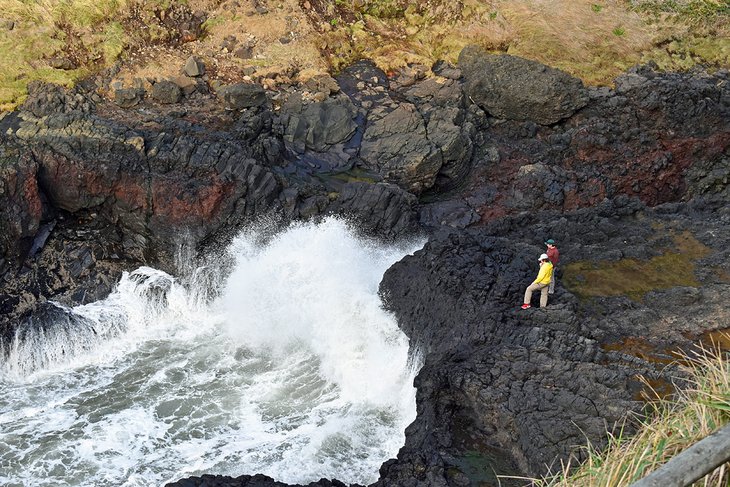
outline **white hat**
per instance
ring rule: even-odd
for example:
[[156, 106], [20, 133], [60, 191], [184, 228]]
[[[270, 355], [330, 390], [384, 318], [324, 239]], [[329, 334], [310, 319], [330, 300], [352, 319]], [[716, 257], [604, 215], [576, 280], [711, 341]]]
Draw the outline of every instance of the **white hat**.
[[544, 253], [540, 255], [539, 260], [540, 261], [545, 260], [549, 260], [549, 256], [548, 258], [547, 254]]

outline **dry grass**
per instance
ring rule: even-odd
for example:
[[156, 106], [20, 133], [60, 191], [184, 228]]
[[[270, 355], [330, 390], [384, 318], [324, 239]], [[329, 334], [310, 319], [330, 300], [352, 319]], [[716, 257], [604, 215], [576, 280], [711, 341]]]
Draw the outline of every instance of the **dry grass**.
[[4, 18], [41, 25], [69, 24], [80, 27], [92, 27], [115, 16], [122, 10], [128, 7], [128, 2], [124, 0], [37, 0], [33, 1], [11, 0], [1, 0], [0, 9]]
[[[224, 81], [241, 80], [244, 68], [255, 67], [259, 76], [275, 78], [277, 83], [303, 80], [315, 74], [336, 71], [360, 58], [372, 58], [384, 71], [393, 71], [410, 64], [430, 65], [440, 58], [454, 63], [463, 46], [474, 42], [493, 52], [505, 52], [534, 59], [564, 70], [591, 84], [610, 84], [614, 77], [632, 65], [652, 59], [665, 69], [685, 69], [699, 63], [711, 66], [730, 66], [729, 8], [726, 0], [430, 0], [416, 3], [403, 0], [362, 0], [358, 2], [319, 0], [282, 0], [266, 2], [268, 12], [257, 12], [254, 0], [189, 0], [180, 3], [169, 0], [0, 0], [0, 18], [17, 22], [14, 30], [0, 30], [0, 108], [10, 108], [23, 100], [27, 83], [37, 78], [69, 85], [79, 78], [122, 59], [121, 80], [151, 74], [158, 78], [178, 75], [184, 59], [192, 53], [204, 57], [212, 75]], [[176, 45], [177, 32], [159, 19], [170, 6], [185, 4], [191, 10], [207, 11], [206, 36], [192, 42]], [[253, 57], [243, 60], [222, 47], [228, 37], [236, 36], [236, 46], [251, 45]], [[65, 71], [51, 67], [50, 58], [60, 55], [69, 57], [77, 63], [77, 69]]]
[[63, 41], [53, 37], [51, 30], [39, 28], [30, 33], [20, 29], [7, 32], [0, 31], [0, 110], [11, 108], [24, 99], [27, 83], [37, 79], [41, 79], [64, 85], [70, 85], [79, 77], [87, 72], [83, 69], [65, 71], [53, 69], [41, 58], [41, 53], [57, 53], [63, 46]]
[[504, 2], [503, 11], [506, 18], [519, 34], [517, 39], [509, 46], [508, 53], [534, 59], [561, 69], [583, 79], [590, 84], [608, 84], [620, 73], [641, 60], [641, 53], [652, 47], [653, 28], [646, 25], [639, 14], [626, 10], [622, 2], [600, 2], [600, 8], [594, 7], [599, 4], [592, 0], [531, 0], [524, 2]]
[[[675, 397], [668, 399], [653, 397], [647, 419], [641, 421], [637, 434], [628, 439], [621, 434], [609, 435], [609, 444], [606, 450], [597, 451], [590, 446], [586, 446], [587, 460], [578, 466], [569, 461], [563, 465], [563, 471], [556, 476], [532, 481], [535, 487], [616, 487], [629, 485], [655, 470], [677, 454], [730, 422], [730, 353], [716, 349], [702, 349], [700, 353], [683, 356], [681, 363], [688, 375], [689, 387], [681, 388]], [[693, 485], [697, 487], [727, 487], [730, 483], [730, 464], [725, 464]]]

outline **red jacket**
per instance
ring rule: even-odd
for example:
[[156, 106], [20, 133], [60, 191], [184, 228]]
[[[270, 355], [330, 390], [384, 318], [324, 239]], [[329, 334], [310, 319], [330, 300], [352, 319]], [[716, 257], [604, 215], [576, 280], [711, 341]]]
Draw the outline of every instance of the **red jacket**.
[[548, 248], [547, 252], [546, 253], [551, 263], [555, 266], [558, 264], [559, 260], [559, 252], [556, 246], [552, 248]]

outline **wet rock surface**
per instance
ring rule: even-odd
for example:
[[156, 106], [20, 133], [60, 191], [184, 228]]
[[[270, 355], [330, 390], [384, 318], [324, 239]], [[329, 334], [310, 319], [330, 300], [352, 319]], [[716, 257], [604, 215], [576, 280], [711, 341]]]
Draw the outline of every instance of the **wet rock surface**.
[[[377, 486], [497, 485], [495, 474], [542, 475], [587, 439], [597, 445], [627, 412], [642, 410], [640, 375], [665, 384], [678, 370], [665, 367], [675, 348], [690, 348], [702, 333], [728, 326], [723, 298], [730, 290], [729, 250], [730, 84], [727, 72], [660, 73], [649, 67], [635, 68], [616, 81], [616, 88], [587, 88], [552, 70], [514, 59], [485, 60], [483, 53], [465, 52], [458, 69], [441, 62], [427, 75], [420, 67], [391, 80], [370, 62], [358, 62], [334, 78], [325, 77], [275, 94], [251, 83], [207, 87], [206, 74], [172, 104], [139, 88], [118, 88], [108, 102], [83, 85], [73, 90], [35, 83], [23, 108], [0, 116], [0, 337], [6, 343], [20, 326], [48, 317], [48, 299], [70, 306], [99, 299], [109, 293], [121, 272], [146, 263], [173, 272], [180, 249], [204, 252], [256, 218], [272, 215], [282, 223], [339, 214], [356, 221], [364, 234], [391, 241], [426, 234], [427, 246], [393, 266], [382, 279], [381, 294], [425, 364], [416, 379], [418, 418], [406, 431], [406, 443], [397, 457], [383, 464]], [[649, 265], [661, 256], [683, 271], [678, 281], [611, 295], [611, 284], [596, 291], [587, 268], [609, 269], [603, 278], [617, 280], [610, 265]], [[546, 309], [519, 310], [523, 292], [537, 271], [535, 260], [547, 238], [557, 239], [563, 256], [558, 287]], [[193, 477], [172, 485], [285, 485], [263, 476], [216, 477]], [[508, 90], [529, 91], [531, 98], [517, 111]], [[500, 73], [500, 86], [485, 85], [487, 68]], [[202, 75], [203, 67], [190, 64], [189, 76]], [[343, 485], [325, 480], [309, 485]]]

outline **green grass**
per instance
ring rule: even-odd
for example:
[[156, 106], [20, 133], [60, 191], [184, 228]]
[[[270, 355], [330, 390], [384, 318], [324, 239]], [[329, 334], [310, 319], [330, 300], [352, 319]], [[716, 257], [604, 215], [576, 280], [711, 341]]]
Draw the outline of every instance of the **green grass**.
[[52, 68], [40, 60], [41, 53], [53, 54], [61, 50], [64, 44], [63, 40], [53, 37], [51, 32], [40, 30], [30, 33], [13, 30], [9, 32], [0, 31], [0, 87], [0, 109], [9, 108], [23, 101], [27, 93], [26, 86], [30, 82], [38, 79], [68, 86], [87, 73], [84, 69], [65, 71]]
[[[168, 29], [156, 21], [155, 13], [168, 8], [172, 3], [167, 0], [144, 0], [137, 2], [126, 0], [0, 0], [0, 17], [16, 22], [12, 31], [0, 30], [0, 110], [11, 109], [24, 101], [27, 95], [27, 86], [30, 81], [39, 80], [70, 86], [78, 80], [94, 71], [105, 68], [116, 62], [130, 43], [145, 44], [168, 41], [171, 35]], [[53, 69], [48, 60], [55, 56], [69, 57], [78, 65], [77, 69], [69, 70]], [[131, 23], [127, 23], [135, 14], [141, 18], [136, 21], [146, 25], [147, 29], [130, 29]]]
[[76, 47], [97, 54], [102, 60], [102, 65], [107, 65], [116, 60], [123, 48], [123, 30], [119, 22], [109, 21], [128, 5], [125, 0], [0, 0], [0, 9], [3, 17], [16, 21], [16, 27], [11, 31], [0, 31], [0, 109], [11, 108], [25, 100], [27, 83], [39, 80], [70, 86], [90, 71], [90, 66], [81, 65], [76, 69], [66, 71], [50, 67], [47, 59], [55, 55], [62, 55], [69, 46], [69, 38], [81, 39]]
[[694, 22], [712, 23], [719, 22], [727, 22], [730, 11], [730, 3], [726, 0], [643, 0], [645, 1], [632, 2], [632, 9], [638, 12], [651, 14], [655, 16], [666, 15], [672, 15], [684, 20], [690, 20]]
[[687, 232], [675, 237], [676, 246], [674, 251], [667, 251], [663, 254], [644, 261], [635, 259], [621, 259], [617, 261], [602, 261], [598, 262], [580, 261], [566, 265], [564, 271], [564, 281], [567, 288], [582, 299], [601, 296], [626, 296], [636, 301], [641, 301], [647, 292], [679, 286], [695, 287], [699, 285], [695, 275], [695, 260], [708, 254], [708, 249]]
[[[613, 487], [626, 486], [644, 477], [664, 464], [674, 456], [715, 431], [730, 423], [730, 352], [716, 347], [691, 355], [684, 354], [679, 363], [688, 376], [689, 387], [679, 388], [677, 394], [666, 398], [655, 396], [649, 398], [648, 413], [645, 418], [637, 420], [639, 430], [633, 437], [627, 437], [622, 429], [616, 434], [608, 434], [608, 447], [598, 451], [589, 444], [583, 450], [585, 461], [578, 465], [574, 458], [563, 464], [562, 472], [553, 477], [532, 480], [535, 487]], [[727, 487], [730, 483], [730, 470], [724, 465], [693, 485], [707, 487]], [[634, 422], [635, 417], [626, 419]]]
[[124, 49], [126, 36], [122, 26], [119, 22], [110, 22], [107, 26], [103, 34], [103, 40], [101, 43], [101, 50], [106, 64], [109, 65], [113, 63], [120, 55]]
[[665, 70], [680, 71], [687, 70], [698, 64], [703, 64], [708, 66], [725, 67], [730, 66], [730, 37], [701, 37], [687, 36], [679, 39], [669, 38], [662, 47], [653, 49], [642, 56], [644, 62], [651, 60], [657, 63], [660, 68]]

